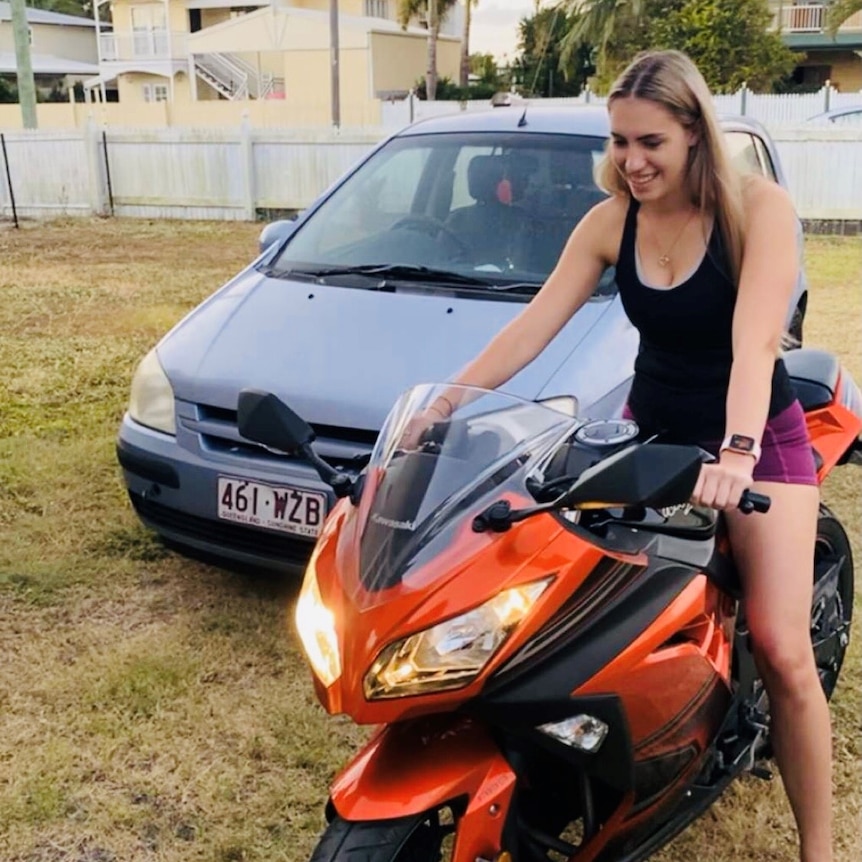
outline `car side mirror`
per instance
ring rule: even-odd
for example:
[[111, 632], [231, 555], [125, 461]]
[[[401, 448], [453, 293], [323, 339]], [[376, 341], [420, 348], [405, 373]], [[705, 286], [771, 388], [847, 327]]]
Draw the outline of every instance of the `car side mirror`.
[[308, 446], [315, 440], [315, 434], [311, 426], [275, 395], [261, 390], [245, 389], [239, 393], [237, 419], [239, 432], [243, 437], [280, 451], [293, 452]]
[[272, 222], [266, 225], [262, 230], [259, 236], [259, 252], [261, 254], [271, 247], [276, 243], [280, 244], [292, 234], [297, 226], [296, 217], [292, 219], [285, 219]]

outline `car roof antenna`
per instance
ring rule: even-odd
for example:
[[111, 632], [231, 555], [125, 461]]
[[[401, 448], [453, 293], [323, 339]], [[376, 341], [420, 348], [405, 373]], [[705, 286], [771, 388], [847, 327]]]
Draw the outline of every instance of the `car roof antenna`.
[[517, 127], [521, 128], [527, 125], [526, 114], [527, 116], [527, 107], [525, 107], [522, 115], [517, 123]]

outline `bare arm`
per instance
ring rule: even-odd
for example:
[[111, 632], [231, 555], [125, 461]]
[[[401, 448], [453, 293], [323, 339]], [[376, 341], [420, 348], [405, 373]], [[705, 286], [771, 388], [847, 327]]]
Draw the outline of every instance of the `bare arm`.
[[510, 379], [536, 357], [592, 294], [605, 268], [615, 262], [616, 250], [612, 238], [618, 238], [624, 204], [615, 199], [609, 199], [592, 208], [577, 225], [570, 236], [554, 269], [541, 289], [524, 310], [498, 333], [481, 353], [455, 375], [454, 383], [493, 389]]
[[[739, 434], [760, 440], [768, 417], [773, 369], [780, 345], [787, 308], [796, 282], [799, 259], [797, 252], [797, 219], [788, 195], [781, 187], [766, 180], [752, 179], [746, 190], [746, 236], [732, 331], [733, 359], [726, 402], [726, 435]], [[737, 505], [742, 491], [751, 486], [755, 461], [750, 455], [724, 450], [717, 464], [707, 464], [702, 470], [692, 498], [697, 503], [721, 509], [732, 509]]]
[[767, 181], [753, 181], [746, 192], [747, 227], [745, 245], [733, 325], [733, 360], [726, 405], [726, 433], [742, 434], [760, 440], [767, 420], [774, 363], [780, 347], [788, 306], [798, 276], [797, 220], [790, 198], [781, 187]]

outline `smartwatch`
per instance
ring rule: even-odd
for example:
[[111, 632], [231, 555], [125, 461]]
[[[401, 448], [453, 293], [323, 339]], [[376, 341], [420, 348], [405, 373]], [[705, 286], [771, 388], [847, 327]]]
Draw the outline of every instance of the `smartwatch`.
[[761, 456], [761, 447], [757, 441], [752, 437], [739, 434], [729, 434], [724, 440], [721, 445], [719, 452], [720, 453], [726, 450], [740, 454], [750, 455], [758, 462]]

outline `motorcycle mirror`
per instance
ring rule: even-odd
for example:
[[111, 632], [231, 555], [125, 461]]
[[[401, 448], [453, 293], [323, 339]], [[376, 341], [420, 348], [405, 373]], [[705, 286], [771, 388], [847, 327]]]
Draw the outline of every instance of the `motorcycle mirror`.
[[660, 444], [640, 444], [620, 451], [584, 471], [578, 479], [569, 489], [561, 502], [564, 507], [583, 508], [641, 506], [660, 508], [689, 502], [703, 464], [702, 451], [697, 447]]
[[244, 389], [239, 393], [238, 404], [238, 430], [243, 437], [281, 451], [292, 452], [310, 444], [315, 440], [315, 434], [311, 426], [275, 395], [265, 391], [254, 389]]

